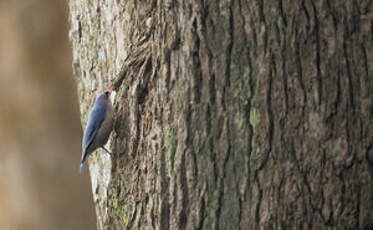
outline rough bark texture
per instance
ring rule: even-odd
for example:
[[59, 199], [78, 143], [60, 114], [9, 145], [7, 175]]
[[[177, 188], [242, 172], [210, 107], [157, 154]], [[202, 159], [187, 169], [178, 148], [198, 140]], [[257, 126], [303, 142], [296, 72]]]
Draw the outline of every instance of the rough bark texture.
[[313, 0], [293, 1], [287, 0], [207, 1], [126, 1], [70, 0], [71, 26], [71, 38], [74, 56], [73, 64], [77, 80], [81, 104], [82, 120], [86, 122], [87, 112], [99, 90], [115, 82], [118, 90], [114, 103], [116, 122], [110, 145], [112, 151], [126, 153], [110, 158], [102, 152], [96, 153], [89, 161], [99, 229], [368, 229], [372, 227], [373, 215], [372, 173], [373, 169], [373, 79], [372, 0], [349, 1]]

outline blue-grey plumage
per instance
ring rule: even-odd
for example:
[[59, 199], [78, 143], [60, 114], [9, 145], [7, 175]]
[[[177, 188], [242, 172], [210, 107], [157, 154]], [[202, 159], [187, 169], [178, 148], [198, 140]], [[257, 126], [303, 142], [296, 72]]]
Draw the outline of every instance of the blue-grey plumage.
[[107, 142], [113, 126], [114, 117], [112, 105], [109, 97], [114, 88], [111, 88], [110, 90], [102, 94], [97, 97], [89, 116], [82, 143], [82, 157], [80, 167], [80, 174], [82, 171], [87, 157], [94, 151], [98, 148], [103, 147]]

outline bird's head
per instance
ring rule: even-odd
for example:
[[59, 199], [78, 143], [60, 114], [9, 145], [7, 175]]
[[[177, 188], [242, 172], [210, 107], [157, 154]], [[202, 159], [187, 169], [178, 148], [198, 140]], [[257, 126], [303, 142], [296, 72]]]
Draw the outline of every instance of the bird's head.
[[108, 98], [114, 90], [115, 92], [115, 89], [113, 85], [109, 90], [104, 93]]
[[108, 103], [109, 99], [110, 96], [113, 91], [115, 91], [114, 85], [113, 87], [112, 87], [107, 91], [106, 91], [98, 96], [96, 100], [96, 102], [101, 103]]

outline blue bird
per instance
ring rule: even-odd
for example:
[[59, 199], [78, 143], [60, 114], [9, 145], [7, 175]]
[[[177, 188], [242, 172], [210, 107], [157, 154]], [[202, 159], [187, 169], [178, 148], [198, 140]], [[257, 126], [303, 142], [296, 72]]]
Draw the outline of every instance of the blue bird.
[[115, 87], [111, 87], [107, 92], [101, 94], [97, 97], [89, 116], [82, 143], [82, 157], [80, 167], [80, 174], [82, 171], [87, 157], [94, 151], [98, 148], [103, 148], [107, 153], [111, 154], [104, 146], [108, 140], [110, 134], [113, 128], [114, 116], [112, 105], [109, 97]]

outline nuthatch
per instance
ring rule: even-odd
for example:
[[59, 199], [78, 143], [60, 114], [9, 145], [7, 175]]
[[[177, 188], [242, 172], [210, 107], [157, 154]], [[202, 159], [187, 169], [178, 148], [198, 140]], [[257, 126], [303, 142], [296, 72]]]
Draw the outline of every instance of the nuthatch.
[[107, 153], [111, 154], [104, 146], [108, 140], [108, 139], [113, 127], [114, 117], [112, 105], [109, 97], [115, 87], [111, 87], [109, 90], [101, 94], [97, 97], [93, 107], [90, 113], [87, 124], [84, 134], [82, 145], [82, 156], [80, 168], [80, 174], [82, 171], [87, 157], [94, 151], [98, 148], [103, 148]]

